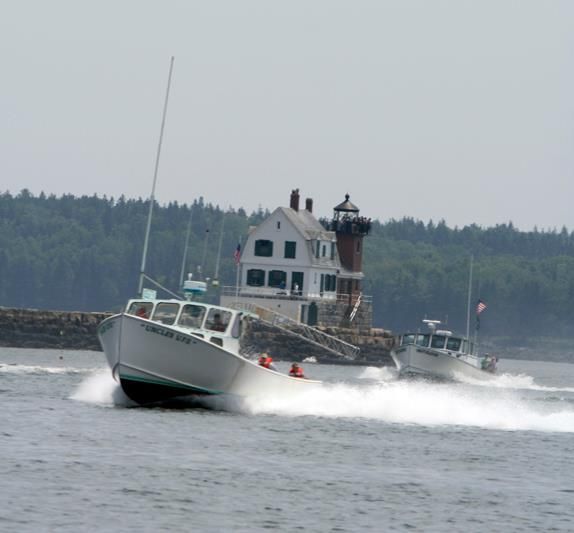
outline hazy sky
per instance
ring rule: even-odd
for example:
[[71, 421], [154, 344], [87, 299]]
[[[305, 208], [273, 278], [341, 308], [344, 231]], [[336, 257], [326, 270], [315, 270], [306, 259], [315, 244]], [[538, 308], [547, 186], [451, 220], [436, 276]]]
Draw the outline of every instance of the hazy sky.
[[445, 219], [450, 226], [476, 223], [487, 226], [510, 221], [522, 229], [574, 226], [574, 0], [421, 0], [371, 1], [303, 0], [106, 1], [20, 1], [4, 2], [0, 22], [0, 191], [61, 193], [137, 197], [149, 197], [170, 57], [176, 56], [156, 197], [162, 203], [172, 200], [187, 203], [200, 196], [223, 207], [270, 208], [287, 204], [291, 188], [300, 188], [302, 198], [313, 197], [317, 214], [329, 214], [347, 191], [364, 215], [382, 220], [411, 216], [425, 221]]

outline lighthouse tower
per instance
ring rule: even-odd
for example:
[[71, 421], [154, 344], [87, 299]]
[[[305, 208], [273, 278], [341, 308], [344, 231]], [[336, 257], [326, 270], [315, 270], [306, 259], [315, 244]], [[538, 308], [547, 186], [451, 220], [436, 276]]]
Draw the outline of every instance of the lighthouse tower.
[[345, 201], [334, 207], [334, 213], [330, 228], [336, 233], [337, 241], [337, 248], [342, 268], [338, 276], [338, 295], [349, 296], [349, 303], [354, 302], [362, 292], [362, 281], [364, 277], [362, 270], [363, 244], [363, 238], [370, 233], [371, 221], [359, 215], [359, 208], [350, 201], [350, 196], [346, 193]]

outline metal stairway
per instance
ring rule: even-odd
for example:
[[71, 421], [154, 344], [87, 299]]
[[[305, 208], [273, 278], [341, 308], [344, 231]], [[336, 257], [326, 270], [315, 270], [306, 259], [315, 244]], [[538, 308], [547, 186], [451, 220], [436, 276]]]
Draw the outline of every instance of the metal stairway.
[[263, 323], [279, 329], [284, 332], [316, 345], [340, 357], [350, 360], [355, 359], [359, 353], [360, 349], [353, 345], [308, 325], [300, 323], [282, 314], [270, 309], [254, 304], [239, 302], [234, 302], [231, 307], [256, 314]]
[[362, 293], [360, 293], [350, 314], [349, 321], [349, 323], [353, 321], [361, 304], [362, 300]]

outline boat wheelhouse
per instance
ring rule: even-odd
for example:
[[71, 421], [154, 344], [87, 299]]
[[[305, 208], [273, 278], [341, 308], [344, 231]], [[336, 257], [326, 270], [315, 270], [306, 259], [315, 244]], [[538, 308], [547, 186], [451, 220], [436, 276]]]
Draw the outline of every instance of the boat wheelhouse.
[[397, 337], [396, 344], [391, 353], [400, 375], [419, 375], [447, 379], [455, 379], [461, 375], [474, 378], [482, 378], [489, 377], [495, 372], [497, 357], [487, 354], [477, 355], [475, 343], [462, 336], [455, 336], [450, 330], [436, 329], [441, 321], [431, 320], [424, 320], [430, 330], [425, 333], [406, 333]]

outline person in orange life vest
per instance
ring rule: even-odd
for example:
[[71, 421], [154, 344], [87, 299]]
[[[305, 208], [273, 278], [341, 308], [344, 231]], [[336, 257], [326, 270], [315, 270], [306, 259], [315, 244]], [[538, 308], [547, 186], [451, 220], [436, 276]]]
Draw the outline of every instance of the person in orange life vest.
[[145, 307], [141, 306], [143, 307], [139, 307], [136, 312], [136, 316], [140, 317], [141, 318], [149, 318], [146, 310]]
[[262, 353], [260, 357], [259, 358], [258, 363], [259, 365], [269, 369], [275, 370], [275, 366], [273, 364], [273, 359], [266, 353]]
[[297, 363], [293, 363], [290, 370], [289, 375], [293, 377], [301, 378], [305, 378], [303, 370]]

